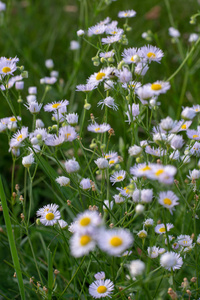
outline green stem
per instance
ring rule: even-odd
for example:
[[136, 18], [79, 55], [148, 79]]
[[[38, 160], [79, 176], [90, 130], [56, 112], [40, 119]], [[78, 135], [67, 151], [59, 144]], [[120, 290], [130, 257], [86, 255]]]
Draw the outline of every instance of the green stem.
[[15, 243], [12, 228], [9, 213], [7, 205], [6, 199], [2, 182], [1, 177], [0, 180], [0, 196], [3, 209], [3, 213], [5, 221], [7, 232], [11, 254], [14, 265], [15, 271], [16, 271], [17, 279], [18, 284], [21, 297], [22, 300], [25, 300], [25, 294], [23, 281], [22, 274], [20, 266], [19, 260]]

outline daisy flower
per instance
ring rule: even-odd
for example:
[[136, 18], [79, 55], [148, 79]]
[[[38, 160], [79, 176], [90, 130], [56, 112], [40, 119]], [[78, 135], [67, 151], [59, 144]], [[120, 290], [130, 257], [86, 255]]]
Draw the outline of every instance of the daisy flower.
[[40, 79], [40, 83], [43, 84], [53, 85], [57, 80], [57, 78], [55, 77], [45, 77]]
[[193, 239], [188, 235], [181, 235], [177, 237], [178, 244], [184, 247], [188, 247], [192, 245]]
[[94, 276], [96, 280], [101, 280], [105, 279], [105, 274], [102, 270], [101, 272], [96, 273]]
[[135, 166], [130, 168], [130, 173], [135, 176], [138, 177], [146, 176], [151, 172], [153, 168], [152, 169], [152, 164], [147, 165], [146, 163], [142, 163], [142, 164], [135, 165]]
[[147, 45], [147, 46], [142, 47], [139, 49], [139, 53], [138, 53], [140, 57], [141, 57], [145, 60], [143, 61], [148, 61], [149, 63], [153, 61], [158, 62], [160, 62], [162, 58], [164, 55], [163, 51], [160, 49], [156, 47], [151, 45]]
[[52, 226], [57, 223], [57, 222], [61, 217], [60, 212], [57, 210], [58, 206], [56, 205], [52, 205], [50, 208], [48, 207], [43, 208], [43, 212], [42, 210], [39, 210], [37, 213], [37, 215], [40, 214], [40, 221], [43, 225], [48, 226]]
[[138, 63], [138, 59], [140, 59], [138, 55], [138, 49], [136, 48], [127, 48], [129, 49], [125, 49], [123, 53], [122, 52], [123, 60], [124, 62], [128, 64], [137, 63]]
[[10, 146], [11, 148], [16, 147], [16, 148], [20, 147], [22, 142], [28, 137], [28, 127], [22, 127], [22, 129], [18, 131], [18, 132], [14, 134], [10, 141]]
[[59, 185], [63, 187], [71, 185], [70, 184], [70, 179], [67, 177], [63, 176], [59, 176], [60, 177], [56, 178], [55, 182], [56, 181]]
[[[75, 257], [80, 257], [86, 255], [91, 251], [93, 251], [96, 245], [96, 243], [91, 234], [87, 233], [77, 233], [75, 232], [71, 238], [70, 240], [70, 244], [71, 254]], [[74, 226], [73, 227], [73, 231], [74, 229], [74, 227], [77, 224], [73, 222]]]
[[183, 264], [183, 261], [179, 254], [178, 254], [174, 252], [170, 251], [165, 253], [161, 256], [160, 261], [161, 266], [168, 270], [169, 271], [171, 271], [171, 269], [176, 270], [181, 268]]
[[171, 214], [173, 214], [172, 211], [174, 210], [174, 206], [178, 205], [180, 203], [178, 202], [179, 198], [171, 191], [166, 191], [168, 192], [160, 192], [159, 194], [159, 198], [158, 202], [163, 206], [166, 208], [168, 208]]
[[95, 85], [97, 85], [105, 79], [108, 78], [108, 73], [107, 69], [101, 69], [99, 72], [95, 73], [89, 77], [88, 81], [87, 82], [87, 83]]
[[97, 88], [97, 85], [94, 83], [88, 83], [84, 85], [83, 84], [79, 85], [76, 86], [76, 91], [89, 92]]
[[129, 266], [129, 270], [132, 277], [134, 278], [136, 276], [142, 275], [145, 270], [145, 263], [140, 260], [135, 260], [131, 262]]
[[196, 116], [196, 112], [193, 108], [187, 107], [185, 107], [181, 113], [181, 117], [185, 120], [191, 120]]
[[193, 171], [189, 170], [189, 176], [186, 176], [191, 180], [196, 180], [200, 178], [200, 171], [196, 169], [191, 170]]
[[110, 294], [111, 294], [114, 288], [114, 286], [113, 282], [109, 279], [104, 280], [100, 279], [101, 280], [97, 280], [90, 285], [89, 288], [89, 293], [92, 297], [96, 299], [101, 298], [107, 297], [111, 298]]
[[103, 25], [97, 24], [99, 25], [95, 25], [89, 28], [88, 31], [88, 36], [103, 34], [105, 32], [106, 28], [106, 26], [102, 24]]
[[115, 165], [117, 162], [118, 164], [119, 158], [117, 156], [109, 160], [109, 167], [111, 167]]
[[69, 224], [65, 221], [61, 219], [57, 221], [59, 222], [58, 223], [61, 229], [63, 229], [67, 227], [68, 225]]
[[77, 162], [75, 158], [74, 158], [67, 160], [65, 163], [65, 167], [67, 172], [70, 173], [76, 172], [79, 171], [80, 167], [78, 162]]
[[132, 245], [134, 240], [131, 233], [128, 230], [119, 228], [121, 229], [105, 230], [102, 229], [98, 234], [97, 239], [98, 245], [100, 249], [106, 252], [110, 255], [115, 256], [119, 255]]
[[174, 27], [170, 27], [168, 30], [170, 36], [174, 38], [176, 38], [180, 37], [180, 32], [176, 29]]
[[[161, 234], [167, 233], [166, 232], [165, 226], [162, 222], [162, 224], [158, 224], [154, 229], [156, 233]], [[173, 229], [174, 225], [170, 223], [168, 223], [166, 224], [167, 230], [168, 232], [172, 227]]]
[[150, 258], [154, 258], [158, 257], [159, 253], [159, 247], [154, 246], [152, 247], [148, 247], [147, 249], [148, 255]]
[[110, 97], [107, 97], [103, 100], [99, 101], [97, 104], [97, 106], [100, 106], [101, 104], [101, 109], [103, 109], [104, 105], [108, 107], [113, 109], [114, 110], [118, 110], [118, 107], [115, 103], [113, 98], [109, 96]]
[[0, 73], [2, 76], [3, 77], [7, 75], [13, 75], [13, 72], [16, 71], [17, 68], [16, 63], [16, 62], [9, 59], [4, 59], [2, 60], [1, 58], [0, 63]]
[[104, 44], [111, 44], [117, 42], [121, 40], [121, 34], [119, 34], [117, 35], [109, 36], [105, 38], [102, 38], [101, 40], [103, 45]]
[[168, 92], [166, 91], [170, 89], [170, 83], [168, 82], [161, 81], [158, 81], [154, 82], [154, 83], [150, 85], [151, 90], [152, 90], [154, 95], [159, 95], [163, 93], [164, 93]]
[[110, 50], [112, 51], [104, 52], [100, 52], [99, 55], [100, 57], [107, 58], [113, 57], [115, 53], [114, 50]]
[[109, 153], [105, 154], [105, 159], [115, 159], [113, 158], [118, 157], [118, 153], [117, 152], [109, 151]]
[[70, 113], [66, 115], [66, 119], [69, 125], [70, 124], [72, 126], [74, 126], [78, 124], [78, 117], [79, 117], [77, 113]]
[[48, 146], [52, 146], [55, 147], [63, 144], [65, 140], [65, 137], [62, 135], [60, 133], [58, 137], [56, 134], [49, 134], [45, 140], [45, 144]]
[[118, 17], [121, 18], [127, 18], [134, 17], [136, 14], [137, 13], [133, 10], [128, 10], [124, 11], [120, 11], [118, 14]]
[[196, 130], [190, 129], [186, 131], [186, 133], [189, 139], [198, 140], [200, 140], [200, 132]]
[[128, 121], [125, 122], [129, 122], [129, 125], [132, 121], [133, 119], [133, 122], [140, 113], [139, 106], [139, 104], [137, 104], [133, 103], [132, 106], [132, 108], [129, 104], [128, 107], [129, 111], [126, 112], [127, 118], [128, 116]]
[[104, 123], [99, 125], [98, 123], [93, 123], [95, 124], [92, 124], [87, 127], [88, 131], [99, 133], [103, 133], [109, 130], [110, 130], [111, 126], [108, 124]]
[[80, 187], [84, 190], [89, 190], [91, 187], [90, 179], [88, 178], [83, 178], [80, 183]]
[[29, 168], [34, 162], [34, 157], [32, 153], [31, 154], [22, 158], [22, 163], [24, 167]]
[[200, 156], [200, 143], [199, 142], [195, 142], [195, 143], [190, 150], [190, 154], [198, 157]]
[[97, 165], [99, 169], [103, 170], [107, 168], [109, 165], [108, 161], [106, 160], [108, 159], [102, 158], [98, 158], [98, 159], [94, 161], [96, 165]]
[[75, 222], [74, 229], [75, 232], [85, 232], [90, 230], [93, 231], [94, 229], [102, 224], [102, 220], [98, 213], [96, 211], [92, 211], [86, 210], [85, 212], [78, 214], [75, 220], [73, 221]]
[[71, 142], [75, 140], [77, 138], [77, 134], [74, 128], [75, 127], [73, 127], [69, 125], [70, 126], [65, 126], [60, 128], [59, 130], [59, 134], [64, 137], [64, 140], [67, 141]]
[[120, 182], [124, 180], [126, 176], [126, 171], [122, 170], [118, 171], [114, 172], [114, 174], [110, 177], [110, 181], [114, 184], [113, 185], [117, 182]]
[[50, 103], [44, 106], [44, 110], [48, 112], [50, 112], [60, 109], [62, 107], [64, 107], [68, 105], [69, 103], [69, 101], [67, 100], [60, 100], [62, 101]]

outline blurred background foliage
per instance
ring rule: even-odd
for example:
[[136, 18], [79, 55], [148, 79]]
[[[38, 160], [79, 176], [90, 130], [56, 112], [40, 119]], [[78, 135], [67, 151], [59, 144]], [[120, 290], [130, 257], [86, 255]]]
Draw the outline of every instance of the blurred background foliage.
[[[75, 35], [78, 29], [86, 29], [109, 16], [114, 20], [119, 20], [119, 27], [123, 25], [123, 20], [116, 18], [120, 10], [134, 9], [137, 13], [136, 17], [129, 20], [129, 24], [133, 29], [127, 33], [129, 43], [126, 47], [139, 47], [149, 43], [140, 36], [149, 29], [152, 33], [152, 40], [150, 44], [160, 47], [164, 51], [165, 56], [161, 63], [152, 66], [145, 77], [145, 82], [167, 79], [176, 70], [192, 46], [188, 42], [189, 34], [194, 32], [199, 33], [200, 29], [198, 22], [193, 25], [189, 24], [190, 17], [199, 10], [200, 4], [197, 0], [170, 0], [172, 16], [168, 13], [166, 1], [152, 0], [135, 1], [127, 0], [119, 0], [106, 5], [104, 0], [99, 1], [93, 0], [55, 0], [10, 0], [6, 1], [7, 9], [3, 18], [1, 15], [0, 40], [0, 55], [8, 57], [17, 56], [20, 60], [18, 65], [23, 65], [29, 73], [29, 78], [25, 80], [25, 88], [21, 96], [25, 100], [29, 86], [38, 86], [38, 102], [42, 97], [45, 88], [39, 84], [39, 79], [50, 74], [45, 67], [45, 60], [51, 58], [55, 65], [54, 69], [59, 71], [60, 81], [54, 85], [47, 95], [45, 103], [63, 99], [70, 99], [69, 112], [75, 111], [81, 114], [84, 102], [84, 93], [75, 92], [76, 85], [86, 83], [86, 79], [101, 67], [94, 67], [91, 58], [96, 55], [96, 50]], [[171, 83], [172, 87], [168, 93], [162, 96], [162, 110], [166, 117], [169, 113], [175, 120], [179, 115], [181, 105], [199, 103], [199, 72], [200, 62], [198, 49], [182, 70]], [[11, 260], [7, 236], [1, 233], [0, 240], [0, 291], [11, 299], [19, 299], [17, 287], [12, 278], [13, 270], [10, 264]], [[12, 162], [6, 135], [1, 134], [0, 141], [0, 173], [3, 177], [7, 196], [9, 196]], [[36, 184], [33, 192], [34, 202], [34, 207], [32, 211], [32, 217], [34, 221], [35, 209], [44, 204], [55, 201], [51, 188], [51, 182], [47, 182], [49, 190], [44, 180], [40, 184]], [[38, 249], [38, 253], [47, 251], [40, 232], [33, 229], [30, 234], [35, 249]], [[181, 32], [180, 45], [182, 53], [181, 57], [177, 44], [172, 42], [168, 34], [168, 28], [173, 25]], [[0, 113], [0, 118], [12, 115], [2, 95], [0, 95], [1, 106]], [[117, 133], [117, 138], [123, 135], [123, 126], [117, 123], [112, 115], [108, 121]], [[24, 170], [19, 168], [21, 160], [16, 165], [15, 182], [23, 186], [23, 174]], [[24, 265], [23, 259], [29, 255], [30, 250], [27, 245], [21, 250], [22, 243], [27, 241], [25, 236], [20, 245], [18, 245], [21, 261]], [[80, 50], [75, 51], [70, 50], [70, 40], [79, 40], [81, 44]], [[24, 109], [22, 117], [24, 126], [30, 126], [30, 113]], [[51, 125], [50, 115], [41, 112], [40, 117], [46, 124]], [[95, 104], [100, 100], [100, 96], [93, 92], [90, 102]], [[17, 107], [17, 93], [14, 89], [11, 93], [14, 106]], [[52, 233], [46, 234], [46, 227], [45, 232], [47, 240], [52, 241]], [[96, 43], [98, 37], [92, 37], [89, 41]], [[93, 112], [98, 119], [95, 107], [88, 113]], [[63, 266], [65, 257], [58, 262]], [[44, 175], [39, 169], [39, 176]], [[41, 264], [41, 268], [45, 268], [45, 264]], [[19, 213], [17, 209], [15, 216]], [[34, 272], [29, 275], [34, 276]], [[1, 224], [3, 220], [1, 215]]]

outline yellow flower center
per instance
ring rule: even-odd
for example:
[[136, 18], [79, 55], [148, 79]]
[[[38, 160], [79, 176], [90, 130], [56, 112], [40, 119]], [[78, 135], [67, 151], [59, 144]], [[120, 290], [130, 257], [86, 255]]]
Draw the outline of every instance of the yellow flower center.
[[193, 135], [193, 138], [198, 138], [200, 136], [198, 135]]
[[186, 124], [185, 124], [181, 126], [181, 129], [186, 129], [186, 127], [187, 129]]
[[172, 201], [168, 198], [164, 198], [166, 199], [163, 199], [164, 204], [167, 205], [171, 205], [172, 203]]
[[81, 246], [85, 246], [91, 241], [91, 237], [87, 235], [83, 235], [80, 239], [80, 242]]
[[132, 61], [134, 62], [134, 57], [132, 55], [131, 60]]
[[188, 242], [187, 241], [183, 241], [183, 244], [187, 244]]
[[162, 227], [158, 230], [162, 233], [166, 232], [165, 231], [165, 227]]
[[110, 240], [110, 244], [114, 247], [120, 247], [118, 246], [122, 245], [123, 241], [120, 237], [116, 236], [112, 237]]
[[82, 226], [86, 226], [90, 224], [91, 220], [89, 217], [85, 217], [80, 220], [80, 225]]
[[17, 138], [18, 143], [22, 138], [23, 137], [21, 133]]
[[62, 104], [58, 103], [56, 103], [52, 105], [52, 108], [57, 108]]
[[116, 161], [113, 160], [109, 161], [109, 164], [114, 164], [115, 162]]
[[128, 13], [125, 13], [124, 16], [128, 16]]
[[147, 55], [148, 58], [156, 58], [156, 54], [152, 52], [148, 52]]
[[15, 119], [17, 118], [14, 117], [10, 118], [11, 123], [12, 122], [15, 122], [17, 120]]
[[120, 180], [124, 179], [123, 178], [123, 176], [119, 176], [115, 179]]
[[69, 136], [71, 136], [71, 133], [67, 133], [66, 135], [65, 133], [65, 136], [68, 140]]
[[11, 71], [11, 68], [7, 67], [3, 67], [5, 68], [2, 68], [2, 72], [5, 73], [7, 73]]
[[115, 34], [117, 33], [117, 31], [113, 31], [110, 33]]
[[104, 286], [100, 286], [97, 288], [97, 292], [101, 294], [105, 293], [107, 290], [108, 289]]
[[145, 172], [146, 171], [150, 170], [152, 169], [148, 166], [145, 167], [140, 169], [140, 170]]
[[99, 127], [94, 130], [97, 132], [100, 130], [100, 127]]
[[46, 215], [46, 219], [50, 221], [51, 220], [53, 220], [55, 216], [54, 215], [53, 213], [47, 213]]
[[162, 89], [162, 88], [161, 84], [155, 83], [151, 85], [151, 89], [156, 91]]
[[106, 159], [110, 158], [110, 155], [106, 155], [105, 157]]
[[198, 108], [194, 110], [197, 112], [200, 110]]
[[159, 170], [154, 174], [157, 176], [161, 175], [164, 171], [165, 170], [161, 169]]
[[100, 80], [104, 77], [105, 77], [106, 74], [103, 72], [99, 72], [98, 74], [97, 72], [96, 79], [96, 80]]

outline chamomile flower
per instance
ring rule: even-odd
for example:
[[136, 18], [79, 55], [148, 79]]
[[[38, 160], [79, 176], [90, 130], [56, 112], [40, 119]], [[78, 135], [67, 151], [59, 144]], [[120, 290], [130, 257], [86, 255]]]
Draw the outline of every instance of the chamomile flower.
[[183, 264], [183, 261], [179, 254], [178, 254], [174, 252], [170, 251], [165, 253], [161, 256], [160, 261], [161, 266], [168, 270], [169, 271], [171, 271], [171, 269], [176, 270], [181, 268]]
[[21, 146], [23, 141], [28, 137], [28, 127], [22, 127], [22, 129], [18, 131], [18, 132], [14, 134], [10, 141], [10, 146], [11, 148], [15, 147], [17, 148]]
[[163, 51], [160, 49], [156, 47], [151, 45], [147, 45], [147, 46], [142, 47], [139, 49], [139, 53], [138, 53], [140, 57], [141, 57], [145, 60], [143, 61], [148, 61], [150, 64], [153, 60], [154, 61], [159, 63], [164, 55]]
[[160, 192], [159, 194], [159, 198], [158, 202], [163, 206], [166, 208], [168, 208], [171, 214], [173, 214], [172, 211], [174, 210], [174, 206], [179, 205], [179, 201], [178, 203], [179, 198], [171, 191], [166, 191], [168, 192]]
[[119, 255], [127, 249], [133, 244], [133, 239], [132, 235], [128, 230], [119, 228], [121, 229], [105, 230], [103, 229], [98, 233], [97, 240], [99, 248], [104, 251], [111, 255], [115, 256]]
[[[96, 245], [96, 243], [92, 235], [89, 233], [88, 232], [80, 233], [75, 232], [71, 238], [70, 241], [70, 246], [71, 254], [75, 257], [80, 257], [86, 255], [91, 251], [93, 251]], [[76, 224], [77, 223], [73, 224], [76, 225]]]
[[98, 123], [93, 123], [95, 124], [92, 124], [87, 127], [88, 131], [94, 132], [97, 133], [103, 133], [109, 130], [111, 129], [109, 128], [111, 128], [109, 124], [104, 123], [99, 125]]
[[95, 228], [101, 225], [102, 225], [102, 220], [98, 213], [96, 211], [92, 211], [86, 210], [85, 212], [78, 214], [75, 220], [73, 221], [75, 222], [74, 229], [75, 232], [89, 232], [91, 229], [91, 232], [94, 231]]
[[152, 169], [152, 164], [147, 165], [146, 163], [142, 163], [142, 164], [135, 165], [135, 166], [130, 168], [130, 173], [135, 176], [138, 177], [146, 176], [151, 172], [153, 168]]
[[[40, 221], [43, 225], [48, 226], [52, 226], [57, 223], [57, 222], [61, 217], [60, 212], [56, 209], [58, 208], [56, 204], [55, 206], [52, 205], [50, 209], [46, 208], [45, 208], [41, 214], [40, 219]], [[38, 210], [37, 215], [39, 212]]]
[[109, 151], [110, 152], [105, 154], [105, 159], [113, 159], [118, 156], [118, 153], [117, 152]]
[[110, 177], [110, 181], [114, 184], [113, 185], [117, 182], [120, 182], [124, 180], [126, 176], [126, 171], [122, 170], [118, 171], [117, 171]]
[[44, 106], [44, 110], [48, 112], [50, 112], [60, 109], [62, 107], [64, 107], [68, 105], [69, 103], [69, 101], [67, 100], [60, 100], [62, 101], [50, 103]]
[[103, 100], [99, 101], [97, 104], [97, 106], [100, 106], [101, 104], [101, 109], [103, 109], [104, 105], [108, 107], [113, 109], [114, 110], [118, 110], [118, 108], [117, 103], [116, 105], [113, 98], [109, 96], [110, 97], [107, 97]]
[[[158, 224], [154, 229], [156, 233], [161, 234], [162, 234], [166, 233], [166, 229], [164, 224]], [[167, 223], [166, 226], [167, 228], [167, 232], [174, 227], [174, 225], [170, 223]]]
[[93, 282], [89, 287], [89, 293], [92, 297], [96, 299], [101, 298], [107, 297], [111, 298], [110, 293], [111, 295], [114, 288], [114, 285], [112, 281], [109, 279], [104, 280], [100, 279]]
[[118, 17], [121, 18], [127, 18], [134, 17], [136, 14], [137, 13], [133, 10], [128, 10], [124, 11], [120, 11], [118, 14]]
[[111, 159], [110, 159], [108, 163], [109, 163], [109, 167], [111, 167], [115, 165], [115, 164], [119, 162], [119, 158], [117, 156], [115, 157]]

